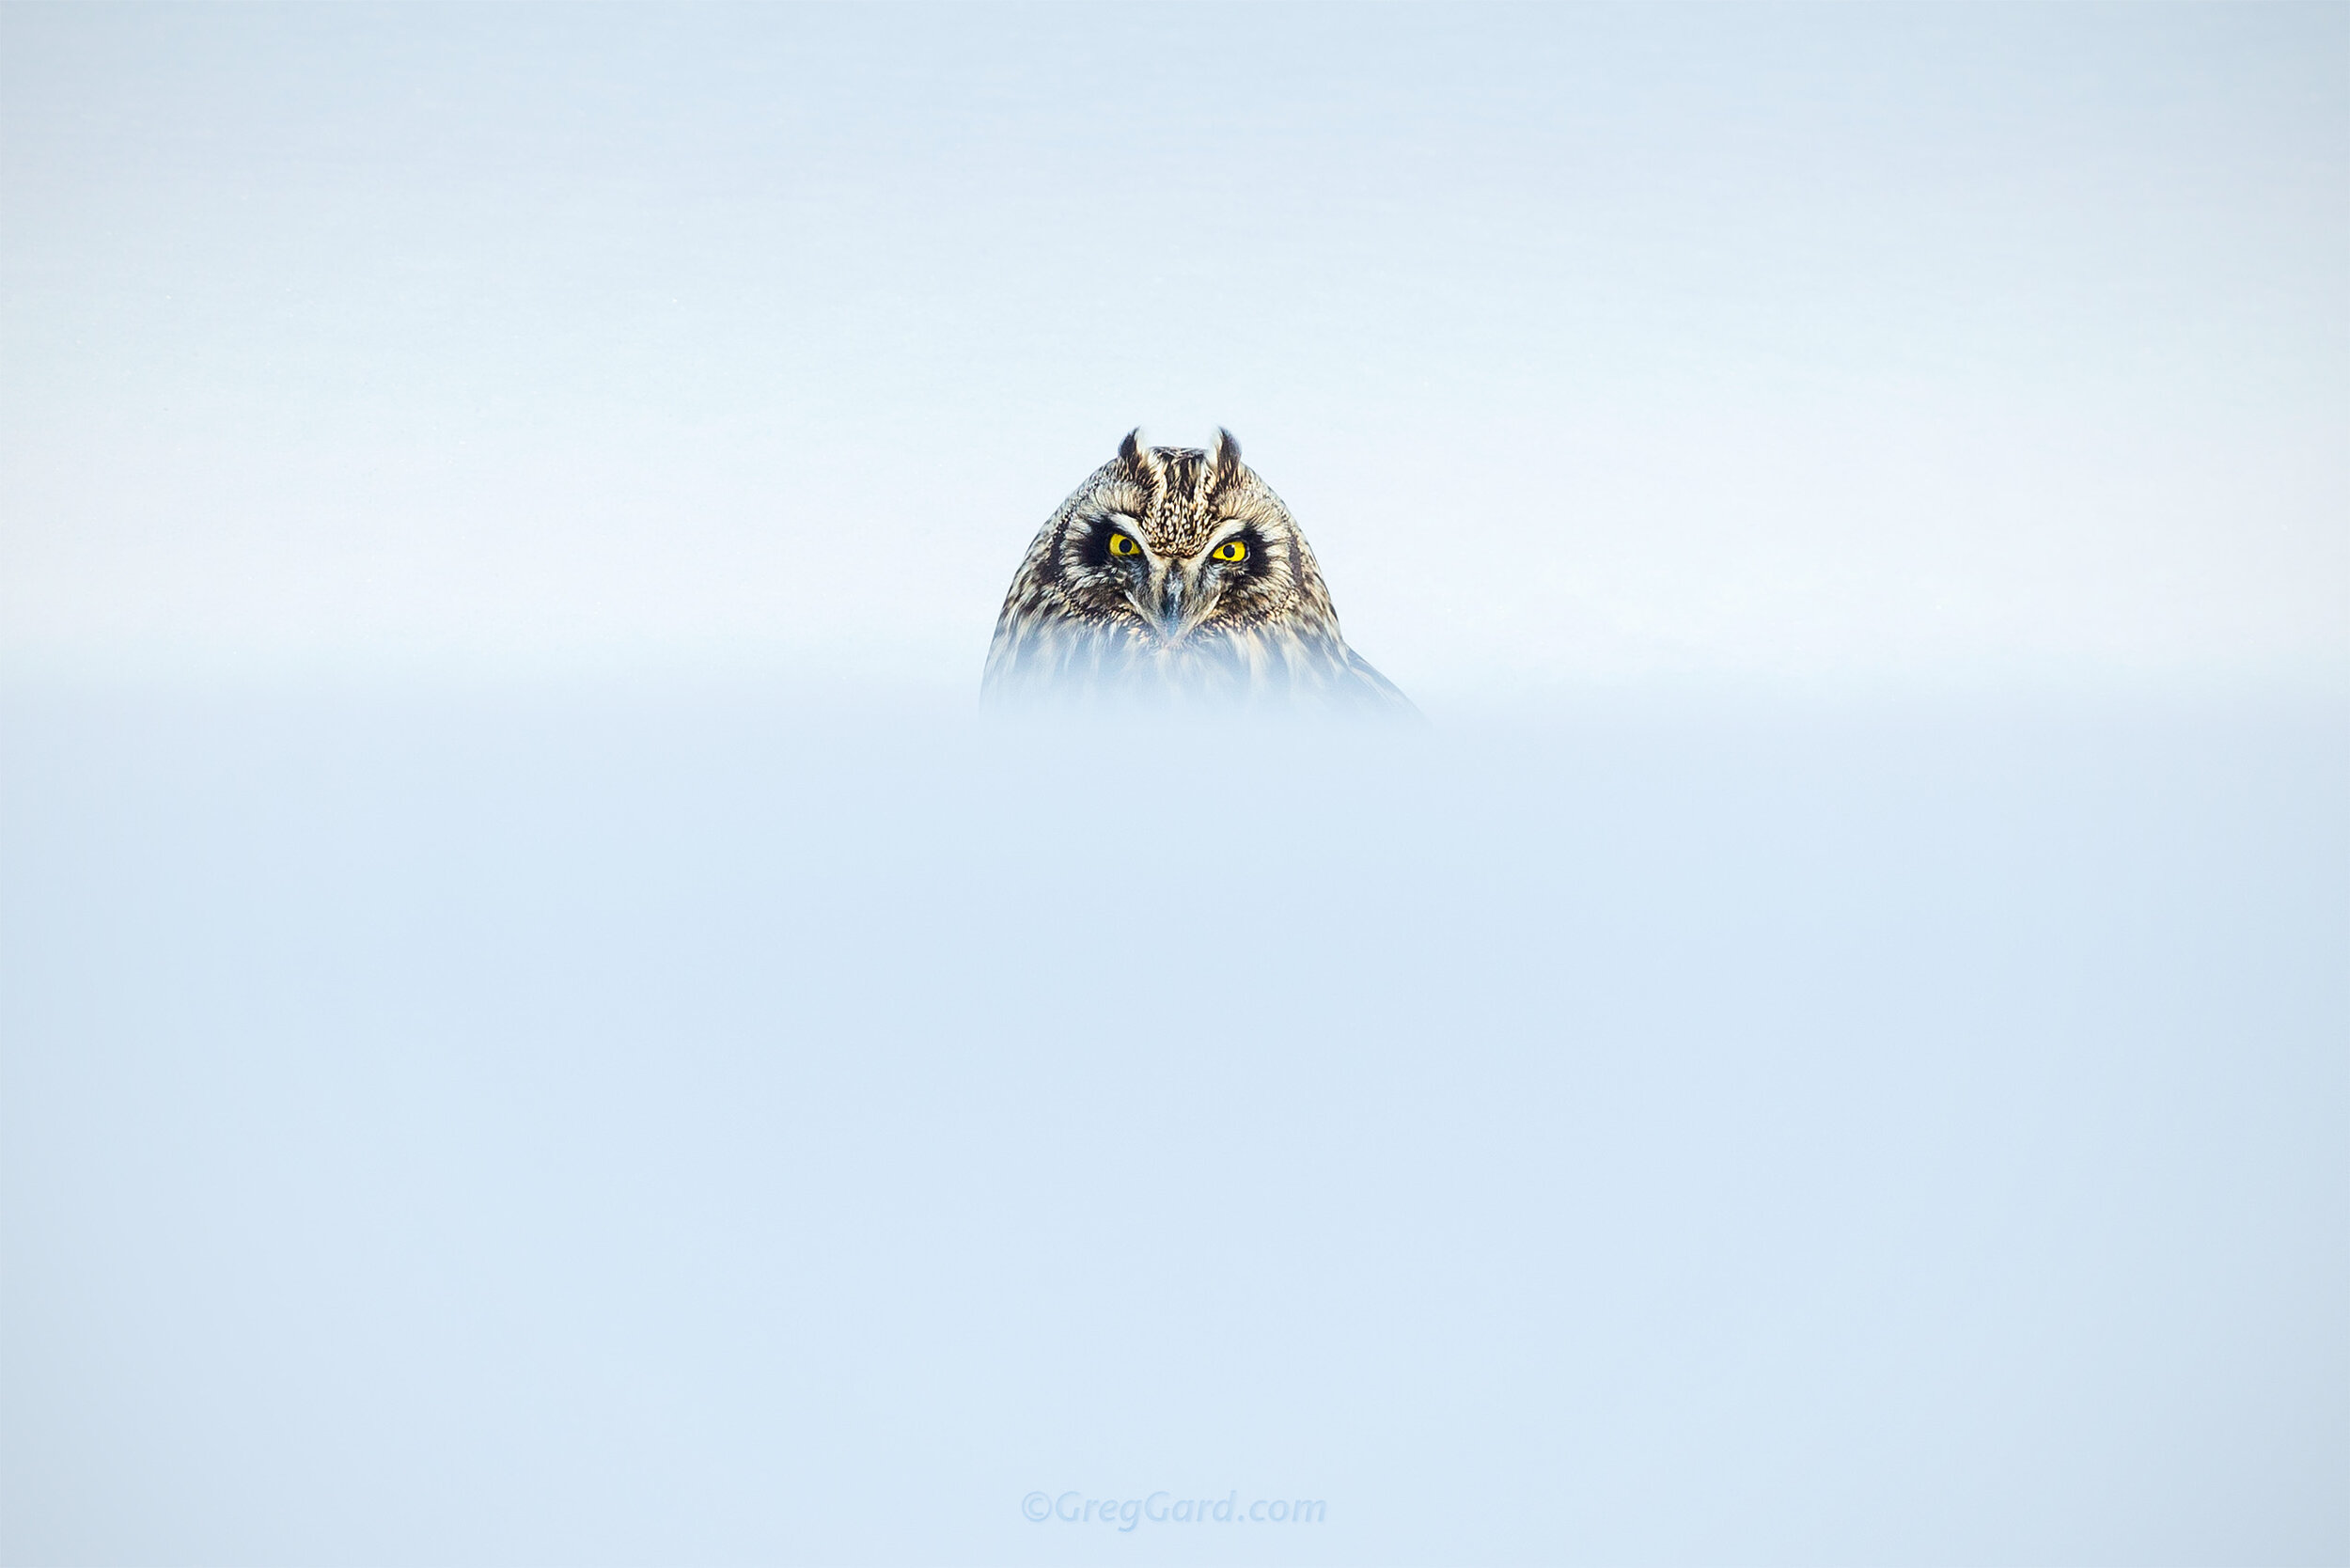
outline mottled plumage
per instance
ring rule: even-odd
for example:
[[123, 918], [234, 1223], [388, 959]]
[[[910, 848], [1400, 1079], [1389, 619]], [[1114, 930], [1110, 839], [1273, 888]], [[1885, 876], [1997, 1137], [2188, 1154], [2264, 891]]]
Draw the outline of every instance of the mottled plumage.
[[1096, 700], [1111, 706], [1155, 698], [1325, 711], [1413, 712], [1407, 698], [1346, 644], [1312, 552], [1280, 498], [1245, 463], [1231, 433], [1220, 430], [1213, 450], [1143, 447], [1137, 431], [1058, 510], [1033, 541], [1004, 602], [986, 665], [982, 692], [988, 702]]

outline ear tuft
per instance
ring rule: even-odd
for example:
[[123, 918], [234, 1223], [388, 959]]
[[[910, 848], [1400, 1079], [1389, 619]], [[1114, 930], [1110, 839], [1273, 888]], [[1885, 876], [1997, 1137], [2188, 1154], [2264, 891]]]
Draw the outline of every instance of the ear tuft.
[[1119, 448], [1118, 458], [1131, 470], [1140, 474], [1147, 466], [1140, 439], [1141, 435], [1140, 428], [1136, 427], [1126, 434]]
[[1236, 437], [1227, 429], [1219, 427], [1211, 455], [1212, 489], [1221, 489], [1236, 480], [1241, 469], [1241, 448]]

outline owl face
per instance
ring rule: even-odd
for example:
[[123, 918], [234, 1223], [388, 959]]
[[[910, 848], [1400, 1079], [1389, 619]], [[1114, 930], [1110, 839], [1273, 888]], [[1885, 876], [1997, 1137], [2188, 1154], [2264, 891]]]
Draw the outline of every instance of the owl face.
[[1220, 431], [1212, 448], [1146, 447], [1130, 432], [1115, 459], [1093, 473], [1037, 533], [1005, 599], [989, 653], [982, 691], [990, 702], [1148, 704], [1164, 700], [1329, 712], [1413, 713], [1408, 700], [1345, 644], [1312, 552], [1282, 501], [1242, 461], [1230, 431]]
[[1304, 602], [1314, 569], [1304, 541], [1278, 498], [1240, 463], [1237, 444], [1222, 433], [1214, 451], [1141, 447], [1130, 437], [1118, 461], [1101, 472], [1074, 502], [1055, 549], [1060, 587], [1070, 610], [1104, 630], [1119, 627], [1134, 637], [1167, 651], [1289, 615]]

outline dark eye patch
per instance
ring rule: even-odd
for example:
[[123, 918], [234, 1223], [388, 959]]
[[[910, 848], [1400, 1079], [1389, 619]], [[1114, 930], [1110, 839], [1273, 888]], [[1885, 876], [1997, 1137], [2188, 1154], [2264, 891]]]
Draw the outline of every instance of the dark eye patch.
[[1082, 537], [1074, 541], [1074, 554], [1078, 561], [1089, 569], [1105, 568], [1114, 558], [1110, 552], [1110, 544], [1114, 535], [1126, 532], [1131, 538], [1133, 532], [1115, 518], [1105, 516], [1093, 519]]

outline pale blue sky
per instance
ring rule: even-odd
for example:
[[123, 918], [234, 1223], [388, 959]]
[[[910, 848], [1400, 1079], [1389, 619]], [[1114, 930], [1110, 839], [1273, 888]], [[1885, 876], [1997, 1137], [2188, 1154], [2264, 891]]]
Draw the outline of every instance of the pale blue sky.
[[[0, 1561], [60, 1562], [2314, 1562], [2350, 1560], [2350, 8], [44, 8], [0, 6]], [[1438, 722], [1400, 734], [983, 731], [972, 700], [998, 598], [1033, 528], [1135, 422], [1173, 442], [1229, 424], [1308, 528], [1353, 639]], [[1030, 1490], [1323, 1498], [1315, 1533], [1087, 1532], [1022, 1514]]]
[[2350, 654], [2350, 20], [2340, 8], [322, 10], [18, 8], [0, 13], [0, 654], [12, 662], [559, 665], [721, 660], [763, 668], [856, 664], [932, 685], [973, 679], [999, 594], [1027, 534], [1130, 426], [1189, 443], [1228, 423], [1310, 529], [1355, 640], [1411, 688], [1460, 692], [1675, 674], [1982, 681], [2239, 676], [2339, 680]]

